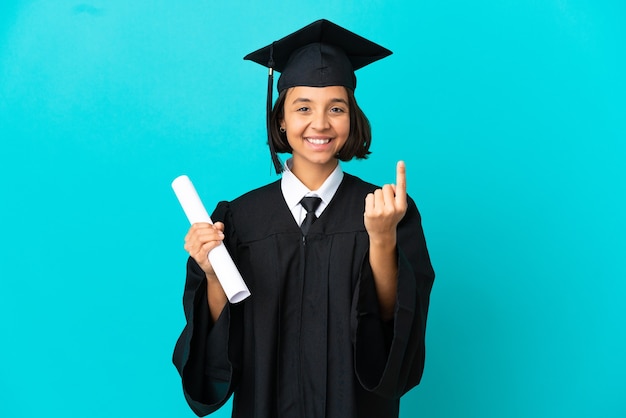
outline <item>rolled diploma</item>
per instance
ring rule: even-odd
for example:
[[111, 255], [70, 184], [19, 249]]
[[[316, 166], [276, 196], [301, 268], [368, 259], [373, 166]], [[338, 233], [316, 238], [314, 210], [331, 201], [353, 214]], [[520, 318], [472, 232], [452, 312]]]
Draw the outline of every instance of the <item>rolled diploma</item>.
[[[228, 298], [231, 303], [238, 303], [250, 296], [250, 292], [227, 250], [223, 242], [220, 245], [209, 252], [208, 257], [220, 283]], [[183, 175], [176, 178], [172, 183], [172, 187], [190, 223], [192, 224], [200, 222], [213, 223], [193, 185], [188, 176]]]

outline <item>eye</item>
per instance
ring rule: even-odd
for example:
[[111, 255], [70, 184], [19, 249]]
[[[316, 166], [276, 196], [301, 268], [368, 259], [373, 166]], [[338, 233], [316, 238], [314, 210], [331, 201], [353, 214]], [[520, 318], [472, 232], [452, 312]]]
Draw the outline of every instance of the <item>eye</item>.
[[307, 112], [311, 109], [308, 107], [304, 106], [299, 108], [295, 111], [300, 112]]
[[330, 109], [331, 113], [345, 113], [345, 110], [343, 108], [339, 107], [333, 107]]

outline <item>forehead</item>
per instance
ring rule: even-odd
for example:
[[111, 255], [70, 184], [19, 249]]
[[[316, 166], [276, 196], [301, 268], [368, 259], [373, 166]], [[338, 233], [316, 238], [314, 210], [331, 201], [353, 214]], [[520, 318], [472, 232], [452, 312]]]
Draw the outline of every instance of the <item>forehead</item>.
[[304, 99], [314, 101], [324, 101], [338, 99], [348, 100], [348, 95], [345, 87], [341, 86], [314, 87], [304, 86], [297, 86], [288, 89], [286, 96], [286, 100], [287, 102], [300, 99]]

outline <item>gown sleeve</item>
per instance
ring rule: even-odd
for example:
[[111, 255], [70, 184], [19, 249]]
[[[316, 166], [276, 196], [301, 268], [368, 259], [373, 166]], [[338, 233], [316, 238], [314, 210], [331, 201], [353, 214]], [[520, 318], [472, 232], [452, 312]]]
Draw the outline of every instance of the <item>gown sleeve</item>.
[[407, 213], [398, 226], [397, 237], [398, 279], [397, 293], [393, 319], [388, 322], [382, 321], [379, 314], [378, 302], [368, 254], [364, 257], [360, 278], [355, 292], [353, 314], [353, 334], [355, 370], [358, 378], [363, 388], [384, 398], [397, 399], [420, 382], [424, 367], [426, 322], [431, 288], [434, 280], [434, 272], [431, 265], [421, 224], [421, 217], [413, 200], [409, 198]]
[[[237, 385], [240, 367], [240, 334], [241, 326], [234, 326], [240, 319], [238, 307], [227, 303], [217, 321], [213, 322], [207, 301], [207, 287], [205, 274], [196, 262], [190, 257], [187, 263], [187, 271], [183, 302], [186, 324], [176, 344], [173, 356], [173, 362], [181, 376], [184, 395], [191, 409], [199, 416], [204, 416], [217, 410], [228, 400]], [[228, 203], [221, 202], [212, 216], [215, 221], [221, 221], [228, 225]], [[234, 231], [226, 227], [226, 240], [234, 243]]]

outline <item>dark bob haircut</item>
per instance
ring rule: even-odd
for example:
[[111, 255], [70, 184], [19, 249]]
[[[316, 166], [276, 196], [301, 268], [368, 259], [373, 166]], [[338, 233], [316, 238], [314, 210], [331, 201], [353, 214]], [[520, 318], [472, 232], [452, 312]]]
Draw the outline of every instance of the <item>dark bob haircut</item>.
[[[371, 127], [368, 119], [358, 105], [355, 98], [354, 93], [351, 89], [346, 88], [348, 99], [350, 123], [350, 130], [347, 141], [337, 155], [337, 158], [342, 161], [349, 161], [354, 158], [359, 159], [365, 159], [371, 153], [369, 149], [371, 142]], [[292, 149], [287, 140], [286, 134], [280, 131], [280, 124], [284, 117], [284, 105], [288, 89], [284, 89], [279, 95], [275, 103], [270, 116], [270, 139], [273, 143], [276, 153], [291, 153]]]

